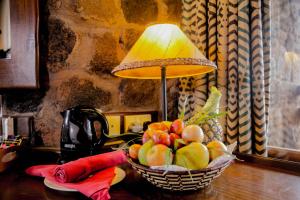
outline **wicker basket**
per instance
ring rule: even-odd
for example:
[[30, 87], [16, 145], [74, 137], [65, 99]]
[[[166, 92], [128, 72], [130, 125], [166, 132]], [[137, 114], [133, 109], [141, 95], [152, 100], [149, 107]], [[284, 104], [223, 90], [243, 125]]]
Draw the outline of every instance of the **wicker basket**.
[[176, 191], [183, 191], [196, 190], [201, 189], [209, 185], [212, 181], [214, 179], [221, 175], [222, 172], [230, 165], [232, 161], [227, 161], [217, 166], [212, 168], [208, 168], [200, 170], [191, 170], [190, 173], [187, 171], [170, 171], [166, 172], [162, 170], [152, 169], [136, 163], [130, 159], [127, 159], [137, 173], [141, 174], [145, 179], [157, 187], [169, 190]]

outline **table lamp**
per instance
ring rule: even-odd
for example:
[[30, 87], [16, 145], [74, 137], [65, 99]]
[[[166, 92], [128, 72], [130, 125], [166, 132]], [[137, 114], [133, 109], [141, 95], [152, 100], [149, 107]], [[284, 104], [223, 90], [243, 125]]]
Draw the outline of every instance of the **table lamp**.
[[191, 41], [187, 37], [180, 29], [179, 27], [173, 24], [155, 24], [147, 28], [136, 42], [120, 64], [113, 69], [112, 73], [116, 76], [125, 78], [144, 79], [161, 79], [162, 97], [162, 120], [167, 120], [167, 107], [166, 84], [166, 78], [174, 78], [199, 75], [213, 71], [217, 68], [215, 64], [207, 59]]

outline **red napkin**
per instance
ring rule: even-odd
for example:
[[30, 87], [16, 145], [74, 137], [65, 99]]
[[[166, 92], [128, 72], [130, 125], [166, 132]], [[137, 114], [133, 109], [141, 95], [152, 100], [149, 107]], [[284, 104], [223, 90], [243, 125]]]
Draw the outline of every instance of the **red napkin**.
[[[114, 151], [116, 152], [111, 152], [94, 156], [83, 158], [61, 165], [43, 165], [33, 166], [25, 170], [28, 175], [41, 176], [46, 178], [50, 181], [60, 186], [77, 190], [83, 194], [95, 200], [105, 200], [110, 198], [108, 191], [110, 187], [111, 182], [115, 175], [114, 172], [115, 168], [114, 166], [118, 165], [126, 161], [126, 157], [123, 151]], [[87, 178], [78, 182], [68, 183], [63, 183], [58, 181], [67, 180], [79, 180], [83, 178]], [[95, 172], [92, 177], [87, 177], [94, 172]], [[104, 169], [101, 171], [97, 170]]]
[[106, 153], [99, 155], [97, 155], [79, 159], [59, 166], [55, 169], [55, 175], [56, 181], [63, 183], [71, 182], [75, 182], [85, 178], [89, 176], [92, 172], [98, 171], [105, 168], [121, 164], [126, 161], [126, 157], [123, 151], [115, 151], [113, 152]]

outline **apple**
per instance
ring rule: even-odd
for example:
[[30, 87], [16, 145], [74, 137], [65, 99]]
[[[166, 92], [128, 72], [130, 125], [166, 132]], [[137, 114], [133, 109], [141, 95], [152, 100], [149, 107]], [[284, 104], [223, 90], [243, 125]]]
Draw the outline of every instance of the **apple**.
[[216, 140], [212, 141], [207, 144], [207, 147], [209, 151], [210, 160], [213, 160], [220, 156], [224, 155], [227, 150], [227, 148], [225, 144], [220, 141]]
[[169, 130], [167, 125], [162, 122], [157, 122], [153, 123], [152, 122], [149, 126], [148, 124], [148, 129], [152, 131], [156, 130], [160, 130], [165, 132], [169, 132], [167, 131]]
[[186, 142], [198, 142], [202, 143], [202, 142], [204, 138], [204, 134], [200, 126], [196, 125], [190, 125], [186, 127], [185, 127], [182, 132], [182, 139]]
[[147, 164], [150, 166], [155, 166], [170, 165], [172, 164], [173, 156], [171, 149], [166, 146], [162, 144], [158, 144], [153, 146], [152, 146], [150, 150], [147, 153]]
[[174, 147], [175, 141], [176, 139], [180, 139], [180, 136], [174, 133], [170, 133], [170, 138], [171, 146]]
[[169, 134], [165, 132], [160, 130], [157, 130], [153, 132], [152, 139], [153, 140], [155, 144], [163, 144], [167, 146], [170, 146], [171, 143]]
[[184, 147], [183, 147], [176, 151], [175, 160], [175, 164], [192, 170], [197, 170], [201, 169], [206, 168], [209, 162], [209, 152], [206, 146], [198, 142], [193, 142], [188, 145]]
[[144, 133], [142, 137], [142, 143], [144, 144], [145, 143], [152, 138], [153, 133], [154, 132], [148, 129], [144, 132]]
[[176, 119], [176, 120], [172, 122], [170, 129], [170, 133], [171, 132], [178, 134], [181, 134], [184, 128], [184, 124], [183, 120], [179, 119]]
[[159, 139], [158, 145], [159, 144], [163, 144], [167, 146], [170, 146], [171, 144], [170, 135], [169, 134], [164, 132], [165, 133], [160, 134]]
[[139, 144], [134, 144], [130, 146], [129, 149], [129, 156], [133, 159], [137, 159], [138, 157], [138, 153], [141, 147], [141, 145]]

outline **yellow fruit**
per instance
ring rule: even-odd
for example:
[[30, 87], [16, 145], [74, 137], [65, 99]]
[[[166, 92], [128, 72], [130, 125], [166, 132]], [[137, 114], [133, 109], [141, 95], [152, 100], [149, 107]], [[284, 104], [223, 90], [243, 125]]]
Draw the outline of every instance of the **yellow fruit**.
[[148, 125], [148, 129], [152, 131], [156, 130], [160, 130], [163, 131], [168, 132], [169, 130], [168, 126], [162, 122], [156, 122], [154, 123], [150, 123], [152, 124]]
[[141, 147], [141, 145], [139, 144], [134, 144], [130, 146], [129, 149], [129, 156], [133, 159], [137, 159], [138, 158], [138, 154], [139, 150]]
[[147, 154], [147, 153], [155, 143], [153, 143], [155, 142], [151, 139], [149, 140], [145, 143], [143, 144], [139, 150], [138, 155], [138, 157], [140, 164], [148, 166], [146, 158]]
[[167, 126], [169, 130], [170, 130], [170, 129], [172, 122], [170, 121], [162, 121], [163, 124]]
[[214, 140], [207, 144], [207, 147], [209, 151], [209, 154], [210, 160], [213, 160], [220, 156], [224, 155], [226, 153], [223, 151], [227, 151], [227, 146], [226, 148], [225, 144], [220, 141], [216, 140]]
[[175, 160], [175, 164], [192, 170], [196, 170], [206, 168], [209, 162], [209, 154], [208, 150], [206, 146], [198, 142], [192, 142], [192, 143], [184, 147], [183, 147], [176, 151]]

